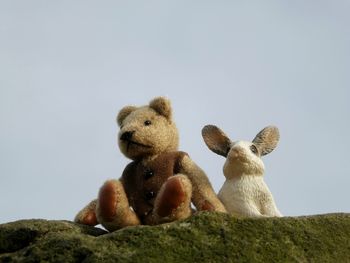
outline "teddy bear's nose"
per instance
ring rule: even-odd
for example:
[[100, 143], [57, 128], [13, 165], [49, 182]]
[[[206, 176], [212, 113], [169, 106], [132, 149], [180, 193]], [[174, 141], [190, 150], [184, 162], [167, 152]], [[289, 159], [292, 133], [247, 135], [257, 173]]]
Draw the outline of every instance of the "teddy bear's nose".
[[126, 141], [130, 140], [131, 139], [134, 132], [135, 131], [126, 131], [128, 132], [124, 132], [120, 137], [121, 140]]

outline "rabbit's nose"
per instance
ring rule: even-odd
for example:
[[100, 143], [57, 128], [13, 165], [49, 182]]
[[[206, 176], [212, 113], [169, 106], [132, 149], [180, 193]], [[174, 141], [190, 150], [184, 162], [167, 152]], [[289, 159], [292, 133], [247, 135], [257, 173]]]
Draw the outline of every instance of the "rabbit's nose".
[[245, 152], [243, 148], [239, 147], [233, 147], [232, 149], [231, 147], [230, 154], [232, 157], [236, 157], [245, 155]]

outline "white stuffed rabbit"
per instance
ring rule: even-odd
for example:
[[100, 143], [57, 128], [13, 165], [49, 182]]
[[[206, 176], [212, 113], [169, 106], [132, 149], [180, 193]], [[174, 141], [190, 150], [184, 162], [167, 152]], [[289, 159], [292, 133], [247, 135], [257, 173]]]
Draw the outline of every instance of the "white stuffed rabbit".
[[230, 214], [240, 217], [278, 217], [282, 216], [276, 206], [272, 195], [263, 179], [264, 171], [264, 165], [260, 157], [267, 154], [276, 148], [279, 138], [279, 132], [277, 127], [269, 126], [258, 133], [252, 142], [242, 141], [237, 141], [233, 142], [226, 136], [224, 132], [214, 125], [207, 125], [202, 130], [202, 135], [207, 146], [214, 152], [227, 158], [223, 170], [226, 180], [224, 184], [219, 192], [218, 196]]

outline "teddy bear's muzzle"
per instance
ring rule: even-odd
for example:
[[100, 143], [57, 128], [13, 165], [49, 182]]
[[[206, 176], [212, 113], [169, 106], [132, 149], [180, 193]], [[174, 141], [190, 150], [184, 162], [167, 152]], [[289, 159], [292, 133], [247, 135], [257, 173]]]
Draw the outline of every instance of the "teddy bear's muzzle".
[[135, 131], [127, 131], [123, 133], [122, 133], [120, 137], [120, 140], [125, 143], [126, 143], [126, 150], [128, 153], [130, 146], [139, 146], [145, 148], [151, 148], [151, 146], [140, 143], [133, 139], [133, 133], [134, 135]]
[[134, 133], [134, 131], [126, 131], [128, 132], [124, 132], [120, 137], [120, 140], [125, 141], [129, 141], [131, 140]]

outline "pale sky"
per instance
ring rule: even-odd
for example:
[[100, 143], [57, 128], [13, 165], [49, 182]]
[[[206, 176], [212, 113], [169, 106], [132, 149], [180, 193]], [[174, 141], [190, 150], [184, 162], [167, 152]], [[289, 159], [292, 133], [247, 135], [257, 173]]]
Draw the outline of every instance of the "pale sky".
[[344, 0], [330, 1], [163, 1], [5, 1], [0, 3], [0, 223], [27, 218], [61, 219], [72, 220], [77, 212], [97, 195], [98, 190], [105, 180], [119, 177], [129, 160], [120, 153], [117, 144], [117, 127], [115, 118], [119, 110], [127, 104], [145, 105], [155, 96], [168, 96], [172, 101], [175, 119], [180, 133], [180, 149], [189, 153], [193, 160], [204, 169], [217, 193], [224, 181], [222, 170], [225, 159], [209, 151], [201, 138], [201, 128], [207, 124], [216, 124], [234, 140], [251, 140], [263, 127], [272, 124], [280, 128], [281, 140], [276, 150], [263, 158], [266, 168], [265, 179], [281, 212], [288, 216], [350, 211], [349, 119], [350, 111], [350, 2]]

